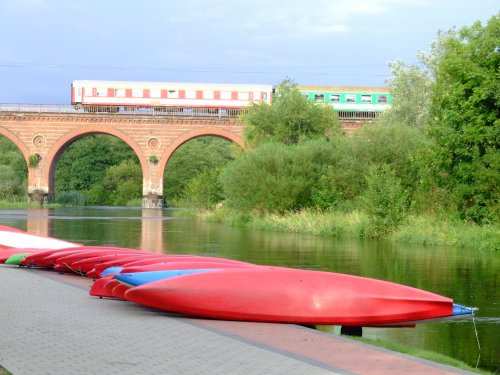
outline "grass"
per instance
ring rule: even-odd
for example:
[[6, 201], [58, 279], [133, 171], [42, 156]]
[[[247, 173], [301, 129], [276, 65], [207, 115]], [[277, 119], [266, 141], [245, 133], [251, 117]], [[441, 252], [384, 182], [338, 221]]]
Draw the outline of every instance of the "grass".
[[0, 366], [0, 375], [12, 375], [11, 373], [4, 368]]
[[459, 360], [436, 352], [419, 349], [393, 342], [377, 339], [373, 339], [354, 337], [349, 337], [355, 340], [394, 351], [435, 362], [455, 367], [460, 369], [485, 375], [493, 374], [491, 372], [484, 370], [474, 368]]
[[[40, 206], [38, 203], [30, 202], [26, 199], [27, 200], [0, 200], [0, 209], [18, 209], [35, 208], [39, 208]], [[57, 203], [50, 203], [42, 205], [45, 208], [57, 208], [62, 207], [62, 205]]]
[[[355, 210], [348, 212], [308, 210], [287, 213], [282, 215], [274, 214], [257, 215], [253, 214], [244, 214], [224, 208], [214, 210], [200, 211], [198, 215], [208, 221], [223, 223], [238, 227], [246, 227], [261, 230], [308, 234], [341, 238], [364, 238], [369, 229], [369, 218], [365, 213]], [[479, 250], [493, 250], [500, 251], [500, 225], [487, 225], [481, 226], [441, 217], [426, 215], [428, 216], [411, 216], [398, 228], [387, 235], [385, 239], [395, 242], [415, 244], [426, 246], [453, 246], [461, 248], [473, 248]]]

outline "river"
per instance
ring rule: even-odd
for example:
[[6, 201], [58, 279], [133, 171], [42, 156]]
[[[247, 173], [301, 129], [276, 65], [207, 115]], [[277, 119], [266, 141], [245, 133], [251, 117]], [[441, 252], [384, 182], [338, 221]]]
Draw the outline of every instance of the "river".
[[458, 249], [451, 247], [420, 247], [373, 241], [348, 241], [316, 236], [258, 231], [228, 227], [220, 224], [208, 223], [183, 215], [181, 210], [154, 210], [134, 208], [103, 208], [71, 208], [15, 210], [0, 210], [0, 224], [15, 226], [35, 234], [50, 236], [92, 245], [108, 244], [147, 249], [157, 252], [211, 255], [226, 257], [258, 263], [332, 271], [383, 279], [416, 287], [451, 297], [459, 303], [480, 308], [477, 318], [477, 330], [481, 347], [480, 358], [473, 325], [470, 321], [440, 322], [421, 324], [414, 328], [364, 329], [364, 336], [368, 338], [378, 338], [445, 354], [475, 366], [479, 357], [479, 366], [493, 371], [500, 369], [500, 253], [481, 253], [473, 249]]

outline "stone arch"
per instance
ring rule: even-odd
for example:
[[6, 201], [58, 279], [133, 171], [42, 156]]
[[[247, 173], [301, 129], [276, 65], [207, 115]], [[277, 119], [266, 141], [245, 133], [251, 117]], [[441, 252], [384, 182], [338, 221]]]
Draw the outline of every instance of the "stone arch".
[[13, 143], [19, 150], [22, 154], [26, 162], [28, 161], [29, 155], [29, 150], [28, 148], [15, 134], [8, 130], [0, 126], [0, 135], [3, 136]]
[[163, 172], [167, 165], [169, 160], [176, 150], [185, 143], [191, 140], [199, 137], [208, 136], [214, 136], [226, 139], [235, 143], [244, 149], [244, 142], [241, 136], [235, 133], [225, 130], [217, 128], [204, 128], [191, 131], [186, 133], [179, 137], [173, 142], [169, 146], [163, 153], [159, 163], [159, 168], [162, 173], [162, 179], [163, 177]]
[[59, 138], [50, 149], [46, 156], [42, 159], [44, 180], [48, 182], [48, 193], [53, 195], [54, 189], [54, 185], [55, 171], [58, 159], [69, 145], [75, 141], [81, 138], [89, 135], [100, 134], [115, 136], [116, 137], [128, 145], [134, 152], [138, 158], [140, 163], [143, 177], [143, 185], [145, 177], [149, 175], [149, 167], [142, 150], [138, 143], [128, 135], [112, 127], [96, 124], [98, 125], [88, 125], [81, 129], [78, 129]]

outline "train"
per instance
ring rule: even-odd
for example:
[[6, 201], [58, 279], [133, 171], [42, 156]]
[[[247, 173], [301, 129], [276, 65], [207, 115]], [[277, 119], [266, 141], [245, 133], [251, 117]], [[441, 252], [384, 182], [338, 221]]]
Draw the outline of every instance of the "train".
[[[204, 111], [208, 113], [232, 112], [239, 111], [256, 103], [264, 103], [271, 104], [273, 96], [276, 92], [274, 86], [270, 84], [224, 84], [202, 83], [161, 82], [107, 81], [87, 80], [74, 80], [71, 85], [71, 104], [77, 109], [93, 112], [136, 112], [145, 111], [164, 112], [187, 111]], [[364, 113], [376, 115], [391, 107], [393, 98], [387, 87], [346, 87], [324, 86], [298, 86], [298, 90], [310, 101], [319, 104], [332, 106], [334, 110], [343, 113]]]

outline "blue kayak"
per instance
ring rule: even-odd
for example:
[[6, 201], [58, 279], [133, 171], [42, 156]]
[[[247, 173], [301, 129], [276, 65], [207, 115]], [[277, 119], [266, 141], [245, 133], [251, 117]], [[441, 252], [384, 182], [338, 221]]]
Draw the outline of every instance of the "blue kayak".
[[176, 277], [184, 276], [203, 273], [216, 271], [220, 269], [185, 269], [181, 270], [176, 270], [154, 271], [131, 273], [116, 274], [113, 278], [122, 283], [133, 287], [149, 283], [156, 281], [168, 279]]

